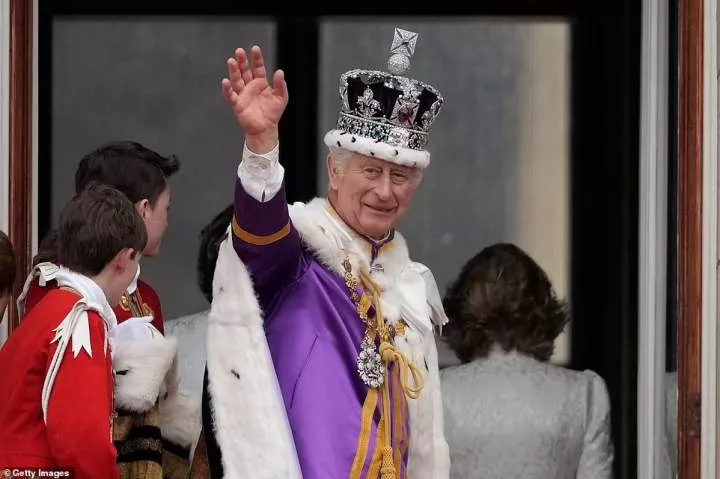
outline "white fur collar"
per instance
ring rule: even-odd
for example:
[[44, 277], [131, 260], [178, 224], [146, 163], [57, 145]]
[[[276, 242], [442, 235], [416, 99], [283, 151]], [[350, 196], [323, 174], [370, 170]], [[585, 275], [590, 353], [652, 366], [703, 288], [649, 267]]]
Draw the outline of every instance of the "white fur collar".
[[298, 231], [303, 242], [319, 261], [330, 270], [340, 275], [344, 274], [343, 261], [348, 258], [356, 277], [361, 272], [368, 274], [382, 290], [382, 306], [385, 319], [391, 324], [395, 324], [402, 318], [411, 326], [422, 332], [432, 329], [432, 322], [437, 326], [443, 326], [447, 321], [433, 275], [428, 268], [421, 264], [411, 261], [405, 239], [399, 232], [395, 232], [393, 240], [381, 248], [372, 266], [370, 243], [345, 225], [332, 209], [327, 200], [323, 198], [316, 198], [306, 204], [296, 203], [290, 207], [290, 214], [293, 224]]
[[146, 412], [154, 405], [159, 396], [170, 371], [177, 352], [176, 340], [159, 335], [149, 340], [131, 341], [117, 341], [115, 353], [113, 357], [113, 367], [115, 371], [115, 402], [119, 408], [135, 412]]
[[[149, 411], [159, 399], [160, 427], [163, 438], [190, 450], [200, 435], [201, 424], [199, 399], [180, 390], [179, 385], [180, 380], [177, 359], [177, 343], [175, 338], [167, 338], [158, 332], [148, 339], [143, 339], [128, 341], [117, 341], [116, 352], [113, 357], [113, 367], [115, 371], [115, 403], [118, 408], [137, 413], [143, 413]], [[120, 329], [128, 321], [119, 324]]]

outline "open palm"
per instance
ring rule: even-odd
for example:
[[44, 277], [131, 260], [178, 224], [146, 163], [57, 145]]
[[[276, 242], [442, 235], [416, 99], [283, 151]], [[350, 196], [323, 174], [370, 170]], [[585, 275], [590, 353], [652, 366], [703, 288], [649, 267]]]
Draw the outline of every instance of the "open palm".
[[229, 58], [227, 62], [230, 79], [224, 78], [222, 82], [223, 92], [239, 123], [248, 135], [263, 135], [276, 130], [288, 101], [288, 92], [282, 69], [275, 71], [271, 86], [268, 82], [263, 56], [260, 48], [255, 45], [252, 49], [253, 62], [252, 67], [244, 50], [240, 48], [236, 50], [234, 58]]

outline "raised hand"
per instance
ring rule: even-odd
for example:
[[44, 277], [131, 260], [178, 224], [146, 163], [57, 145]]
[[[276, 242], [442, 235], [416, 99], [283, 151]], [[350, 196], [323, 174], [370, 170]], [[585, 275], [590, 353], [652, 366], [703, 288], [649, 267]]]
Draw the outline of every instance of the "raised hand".
[[229, 78], [223, 78], [222, 83], [223, 92], [227, 101], [234, 113], [238, 122], [245, 131], [248, 148], [259, 154], [265, 153], [276, 146], [278, 139], [278, 125], [288, 101], [288, 91], [282, 70], [275, 71], [272, 81], [272, 86], [268, 81], [264, 60], [261, 50], [258, 46], [252, 46], [252, 68], [245, 50], [241, 48], [237, 49], [234, 57], [227, 60]]

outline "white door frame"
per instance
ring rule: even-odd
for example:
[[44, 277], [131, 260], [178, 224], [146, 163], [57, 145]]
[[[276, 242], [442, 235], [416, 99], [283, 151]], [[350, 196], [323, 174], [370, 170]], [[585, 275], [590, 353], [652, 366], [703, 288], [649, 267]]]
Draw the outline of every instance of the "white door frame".
[[639, 219], [638, 334], [637, 467], [638, 479], [651, 479], [664, 477], [663, 469], [667, 469], [665, 414], [665, 378], [667, 246], [668, 126], [668, 90], [669, 68], [668, 44], [669, 22], [668, 2], [660, 0], [644, 0], [642, 7], [641, 86], [640, 165]]
[[703, 243], [702, 256], [702, 317], [701, 370], [701, 479], [716, 479], [719, 470], [717, 449], [718, 443], [718, 382], [717, 375], [720, 370], [718, 366], [718, 309], [717, 304], [718, 288], [718, 209], [718, 23], [717, 0], [704, 0], [703, 25], [703, 195], [702, 238]]

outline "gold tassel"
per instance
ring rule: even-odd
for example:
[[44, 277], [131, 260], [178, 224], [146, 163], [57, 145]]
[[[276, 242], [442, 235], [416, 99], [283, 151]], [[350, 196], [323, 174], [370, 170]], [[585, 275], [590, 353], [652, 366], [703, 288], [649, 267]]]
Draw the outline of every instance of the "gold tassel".
[[[382, 311], [380, 289], [367, 274], [361, 272], [360, 277], [363, 283], [371, 292], [374, 299], [376, 321], [372, 322], [366, 317], [369, 306], [366, 295], [360, 298], [357, 292], [357, 282], [353, 276], [350, 262], [347, 258], [342, 262], [345, 269], [345, 280], [360, 317], [368, 326], [367, 334], [373, 339], [378, 335], [380, 339], [379, 352], [382, 360], [385, 364], [385, 381], [378, 389], [382, 396], [382, 402], [381, 423], [383, 431], [377, 435], [381, 441], [385, 443], [382, 447], [382, 458], [380, 472], [381, 479], [398, 479], [400, 472], [396, 467], [402, 468], [402, 458], [399, 459], [399, 464], [395, 465], [392, 438], [392, 413], [390, 399], [390, 364], [394, 363], [398, 369], [398, 374], [400, 389], [396, 394], [402, 394], [411, 399], [418, 399], [424, 387], [424, 379], [417, 367], [409, 361], [407, 357], [392, 344], [395, 334], [395, 330], [387, 326]], [[353, 464], [353, 472], [358, 473], [362, 469], [364, 461], [360, 460], [358, 455]], [[408, 384], [412, 377], [413, 385]]]
[[381, 479], [397, 479], [396, 473], [395, 466], [393, 462], [393, 450], [391, 446], [383, 446], [383, 456], [381, 470]]

